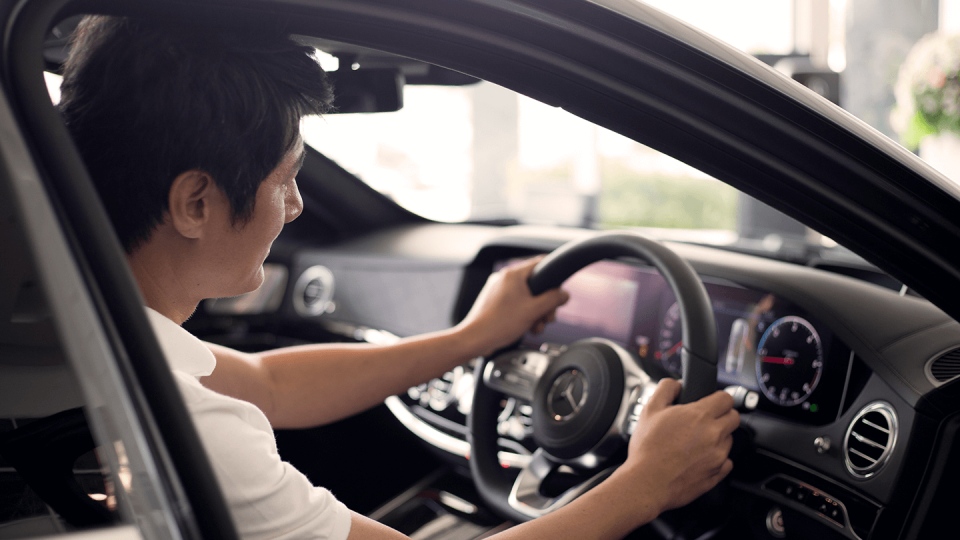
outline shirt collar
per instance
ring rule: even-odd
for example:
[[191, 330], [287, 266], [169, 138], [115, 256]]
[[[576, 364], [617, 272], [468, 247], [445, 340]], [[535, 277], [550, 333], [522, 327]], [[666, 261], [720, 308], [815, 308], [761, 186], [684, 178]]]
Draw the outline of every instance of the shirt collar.
[[183, 372], [197, 378], [210, 375], [216, 366], [216, 360], [213, 354], [203, 342], [166, 317], [149, 307], [145, 307], [146, 312], [166, 358], [171, 370]]

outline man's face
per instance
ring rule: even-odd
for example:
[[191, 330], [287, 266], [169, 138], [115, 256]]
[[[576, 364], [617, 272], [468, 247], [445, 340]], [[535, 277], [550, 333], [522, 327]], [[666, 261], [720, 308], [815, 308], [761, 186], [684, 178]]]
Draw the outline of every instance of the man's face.
[[284, 225], [299, 216], [304, 206], [295, 180], [303, 161], [304, 153], [302, 142], [298, 141], [284, 156], [279, 164], [259, 186], [256, 196], [253, 215], [246, 223], [233, 224], [227, 215], [219, 216], [213, 261], [218, 272], [216, 297], [234, 296], [255, 290], [262, 284], [264, 278], [262, 265], [268, 254], [272, 244]]

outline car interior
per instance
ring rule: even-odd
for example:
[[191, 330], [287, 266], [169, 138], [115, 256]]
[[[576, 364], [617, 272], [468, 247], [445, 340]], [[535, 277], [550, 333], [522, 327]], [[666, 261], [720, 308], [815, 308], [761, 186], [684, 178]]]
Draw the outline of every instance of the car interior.
[[[495, 35], [466, 38], [439, 22], [495, 18], [477, 3], [477, 13], [448, 13], [436, 3], [423, 2], [427, 23], [403, 23], [358, 4], [314, 10], [294, 3], [269, 9], [250, 1], [243, 10], [212, 4], [29, 2], [12, 36], [32, 36], [41, 46], [7, 68], [19, 119], [38, 131], [24, 134], [102, 328], [104, 356], [74, 350], [70, 327], [77, 319], [58, 314], [71, 297], [55, 295], [49, 283], [57, 274], [41, 269], [40, 242], [10, 178], [0, 178], [0, 540], [136, 523], [146, 537], [167, 537], [145, 517], [168, 511], [187, 537], [206, 537], [224, 509], [188, 510], [198, 504], [195, 493], [217, 498], [215, 484], [150, 330], [134, 313], [139, 301], [124, 261], [50, 101], [41, 71], [57, 73], [80, 13], [103, 12], [167, 17], [213, 17], [217, 24], [250, 25], [250, 19], [271, 17], [291, 27], [296, 39], [338, 59], [341, 68], [329, 74], [338, 90], [335, 115], [346, 120], [403, 109], [405, 89], [417, 86], [470, 87], [482, 79], [571, 112], [694, 166], [839, 241], [850, 250], [771, 251], [755, 242], [719, 245], [642, 230], [642, 236], [662, 240], [708, 295], [702, 320], [694, 318], [689, 288], [677, 284], [681, 272], [640, 241], [640, 248], [602, 248], [601, 255], [557, 272], [571, 299], [542, 334], [530, 334], [488, 358], [479, 358], [339, 423], [276, 433], [281, 456], [354, 510], [418, 539], [479, 539], [563, 504], [607, 475], [623, 458], [642, 378], [694, 378], [682, 345], [712, 335], [717, 381], [710, 388], [727, 389], [743, 415], [731, 456], [736, 466], [728, 480], [685, 508], [675, 509], [635, 532], [630, 538], [925, 538], [951, 524], [959, 424], [960, 324], [946, 307], [958, 292], [939, 290], [939, 270], [906, 255], [911, 200], [877, 188], [856, 212], [838, 202], [860, 185], [826, 181], [845, 158], [809, 137], [808, 146], [783, 152], [802, 175], [746, 158], [666, 129], [648, 113], [622, 119], [612, 104], [575, 105], [595, 95], [589, 86], [549, 81], [538, 86], [505, 59]], [[287, 224], [264, 267], [266, 279], [257, 292], [204, 302], [183, 327], [203, 340], [251, 352], [312, 342], [386, 343], [453, 325], [462, 320], [491, 273], [572, 243], [618, 242], [637, 233], [523, 222], [517, 219], [449, 223], [421, 218], [310, 143], [298, 181], [304, 214]], [[623, 369], [607, 400], [613, 411], [583, 448], [564, 457], [566, 447], [543, 450], [545, 437], [537, 426], [542, 391], [533, 392], [543, 375], [585, 346], [613, 351]], [[803, 120], [801, 103], [758, 88], [752, 102], [800, 118], [790, 130], [799, 139], [818, 128], [835, 137], [865, 179], [886, 164], [893, 175], [909, 176], [900, 158], [885, 158], [837, 128]], [[696, 68], [706, 57], [675, 41], [656, 49]], [[430, 37], [410, 37], [417, 24], [443, 34], [450, 50], [436, 51]], [[550, 471], [537, 479], [526, 498], [521, 481], [549, 454]], [[631, 91], [637, 102], [662, 98], [641, 84], [660, 84], [670, 94], [670, 79], [637, 84]], [[803, 194], [776, 184], [777, 177], [820, 185]], [[938, 209], [953, 208], [957, 202], [916, 195]], [[112, 384], [128, 390], [96, 398], [99, 386]], [[949, 228], [930, 214], [930, 238]], [[684, 129], [701, 134], [716, 128], [692, 121]], [[733, 112], [717, 108], [717, 126], [731, 121]], [[501, 31], [524, 33], [518, 20], [535, 15], [513, 12], [517, 26]], [[581, 8], [566, 6], [550, 16], [571, 16]], [[544, 22], [552, 12], [533, 1]], [[848, 224], [878, 223], [872, 232]], [[817, 204], [812, 193], [832, 190]], [[771, 146], [789, 146], [770, 133]], [[670, 40], [662, 33], [637, 40]]]

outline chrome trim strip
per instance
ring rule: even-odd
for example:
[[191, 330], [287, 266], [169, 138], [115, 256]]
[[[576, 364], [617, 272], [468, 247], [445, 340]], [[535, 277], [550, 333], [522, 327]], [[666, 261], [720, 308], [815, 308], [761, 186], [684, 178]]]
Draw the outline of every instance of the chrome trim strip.
[[[452, 454], [469, 459], [470, 453], [470, 447], [469, 443], [439, 431], [414, 415], [398, 396], [390, 396], [384, 402], [387, 407], [401, 423], [417, 436], [434, 446]], [[499, 462], [511, 468], [522, 468], [530, 462], [530, 456], [524, 456], [508, 452], [498, 452]]]
[[375, 521], [380, 521], [381, 519], [428, 487], [435, 481], [445, 474], [445, 470], [441, 468], [429, 474], [421, 480], [403, 492], [374, 510], [366, 516]]
[[[857, 455], [858, 456], [869, 461], [873, 464], [877, 463], [878, 460], [871, 458], [870, 457], [855, 449], [850, 449], [850, 452]], [[858, 436], [857, 435], [858, 440], [862, 440], [862, 437]]]
[[[884, 428], [874, 423], [869, 421], [864, 418], [862, 422], [881, 431], [888, 434], [890, 433], [890, 429]], [[878, 447], [880, 447], [879, 444]]]
[[851, 377], [855, 355], [854, 351], [852, 349], [849, 356], [848, 366], [844, 384], [841, 396], [841, 400], [837, 412], [836, 420], [840, 421], [844, 410], [844, 406], [847, 398], [847, 394]]
[[531, 460], [531, 466], [523, 468], [513, 485], [508, 497], [508, 504], [517, 511], [532, 518], [536, 518], [550, 513], [564, 506], [600, 483], [612, 474], [616, 466], [606, 468], [582, 483], [575, 486], [555, 497], [548, 497], [541, 494], [540, 487], [552, 469], [551, 465], [560, 465], [542, 457], [546, 454], [542, 449], [538, 449]]

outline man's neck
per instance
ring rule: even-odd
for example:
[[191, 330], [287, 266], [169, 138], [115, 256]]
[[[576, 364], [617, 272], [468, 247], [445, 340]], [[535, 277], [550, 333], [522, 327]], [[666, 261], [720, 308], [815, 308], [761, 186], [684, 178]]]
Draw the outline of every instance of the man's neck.
[[155, 235], [150, 241], [141, 246], [132, 254], [127, 255], [128, 264], [137, 282], [146, 305], [180, 325], [191, 316], [202, 298], [193, 294], [180, 265], [183, 261], [171, 255], [172, 252], [157, 244], [159, 240]]

